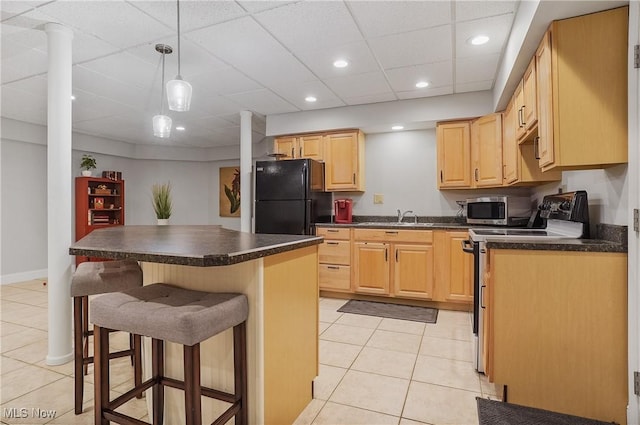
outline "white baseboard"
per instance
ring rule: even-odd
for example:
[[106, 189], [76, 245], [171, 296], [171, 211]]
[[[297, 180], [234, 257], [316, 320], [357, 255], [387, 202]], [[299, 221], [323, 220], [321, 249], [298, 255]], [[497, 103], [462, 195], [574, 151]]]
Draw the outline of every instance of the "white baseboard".
[[42, 278], [46, 278], [48, 271], [47, 269], [42, 269], [40, 270], [36, 270], [18, 273], [1, 275], [0, 278], [0, 285], [10, 284]]

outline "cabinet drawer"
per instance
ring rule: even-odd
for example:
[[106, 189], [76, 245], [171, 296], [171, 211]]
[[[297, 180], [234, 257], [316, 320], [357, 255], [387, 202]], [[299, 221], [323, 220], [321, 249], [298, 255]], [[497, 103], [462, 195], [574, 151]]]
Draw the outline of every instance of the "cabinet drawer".
[[351, 291], [351, 283], [350, 274], [351, 266], [319, 264], [319, 285], [320, 289]]
[[333, 264], [350, 265], [350, 249], [351, 245], [349, 241], [325, 240], [319, 247], [319, 262], [324, 263]]
[[319, 236], [323, 236], [328, 239], [350, 240], [350, 234], [351, 228], [344, 228], [322, 227], [316, 227], [316, 234]]
[[354, 239], [357, 241], [375, 241], [398, 242], [432, 243], [433, 239], [433, 231], [413, 230], [378, 229], [354, 229]]

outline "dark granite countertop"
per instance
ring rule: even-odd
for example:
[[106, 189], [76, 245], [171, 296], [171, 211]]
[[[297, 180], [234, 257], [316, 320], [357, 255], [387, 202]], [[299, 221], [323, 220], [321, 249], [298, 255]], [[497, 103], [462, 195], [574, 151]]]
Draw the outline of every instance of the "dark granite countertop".
[[71, 246], [68, 254], [115, 259], [132, 259], [140, 261], [205, 267], [230, 265], [322, 243], [323, 237], [298, 235], [254, 234], [225, 229], [218, 225], [191, 225], [147, 226], [140, 225], [136, 226], [118, 226], [95, 230]]
[[363, 228], [396, 229], [419, 230], [467, 230], [472, 226], [463, 221], [465, 219], [453, 216], [440, 216], [418, 217], [418, 223], [414, 223], [413, 216], [406, 217], [401, 224], [397, 223], [397, 217], [393, 216], [353, 216], [353, 223], [317, 223], [316, 226], [330, 227]]
[[589, 252], [608, 252], [627, 253], [627, 247], [621, 244], [599, 239], [566, 239], [542, 241], [527, 241], [523, 240], [517, 241], [512, 239], [503, 241], [497, 240], [488, 240], [486, 245], [488, 249], [507, 249], [530, 250], [570, 251]]

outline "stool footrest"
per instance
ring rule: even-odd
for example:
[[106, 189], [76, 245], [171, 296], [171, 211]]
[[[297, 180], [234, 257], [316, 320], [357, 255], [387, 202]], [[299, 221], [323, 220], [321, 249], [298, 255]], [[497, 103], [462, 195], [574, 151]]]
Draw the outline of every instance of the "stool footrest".
[[[118, 358], [131, 356], [134, 354], [135, 350], [129, 349], [121, 351], [115, 352], [109, 354], [109, 359], [113, 359]], [[88, 364], [92, 364], [94, 362], [94, 358], [95, 357], [91, 356], [84, 359], [83, 360], [83, 364], [88, 365]]]
[[222, 425], [227, 423], [233, 416], [237, 414], [240, 409], [240, 403], [234, 403], [231, 407], [226, 410], [219, 418], [214, 421], [211, 425]]
[[[209, 398], [213, 398], [219, 400], [229, 403], [234, 403], [240, 399], [240, 397], [237, 397], [233, 394], [210, 388], [202, 386], [201, 389], [201, 395]], [[160, 384], [166, 386], [178, 389], [183, 390], [185, 389], [184, 382], [171, 378], [163, 377], [160, 382]]]
[[109, 402], [108, 409], [116, 409], [130, 400], [139, 395], [153, 386], [157, 381], [153, 378], [152, 378], [142, 383], [142, 384], [138, 387], [132, 389], [121, 395], [115, 399]]
[[103, 413], [105, 419], [109, 421], [117, 423], [123, 425], [150, 425], [150, 423], [139, 420], [122, 414], [111, 410], [104, 410]]

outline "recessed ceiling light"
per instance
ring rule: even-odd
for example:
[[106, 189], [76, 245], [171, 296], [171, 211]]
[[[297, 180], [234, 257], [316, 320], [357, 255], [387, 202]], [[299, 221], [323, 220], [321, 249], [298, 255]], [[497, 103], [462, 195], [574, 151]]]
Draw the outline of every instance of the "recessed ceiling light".
[[348, 62], [347, 61], [343, 59], [339, 59], [339, 60], [334, 61], [333, 65], [337, 68], [344, 68], [348, 66]]
[[71, 100], [76, 100], [76, 99], [75, 95], [71, 95]]
[[175, 129], [179, 131], [184, 131], [185, 129], [185, 127], [183, 126], [176, 126]]
[[482, 45], [488, 42], [489, 41], [489, 37], [485, 35], [478, 35], [469, 39], [469, 43], [473, 45]]
[[311, 102], [316, 102], [317, 100], [317, 98], [313, 96], [307, 96], [306, 98], [305, 96], [305, 101], [308, 102], [313, 103]]
[[400, 125], [395, 125], [391, 127], [393, 131], [394, 130], [400, 130], [404, 129], [404, 126]]
[[429, 86], [429, 82], [425, 81], [420, 81], [415, 84], [415, 86], [418, 88], [425, 88]]

